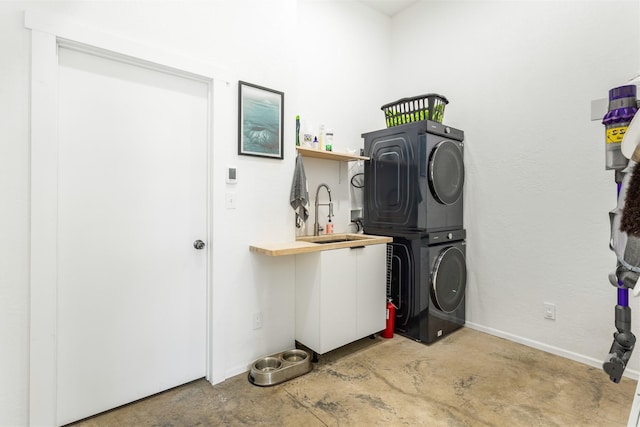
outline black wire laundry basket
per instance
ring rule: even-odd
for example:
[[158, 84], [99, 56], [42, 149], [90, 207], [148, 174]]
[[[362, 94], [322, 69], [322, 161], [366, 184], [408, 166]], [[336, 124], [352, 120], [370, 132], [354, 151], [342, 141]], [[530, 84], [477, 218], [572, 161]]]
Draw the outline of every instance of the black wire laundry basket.
[[387, 127], [391, 127], [403, 124], [424, 120], [429, 120], [442, 123], [445, 107], [449, 101], [442, 95], [432, 93], [408, 98], [403, 98], [394, 102], [383, 105], [381, 108], [385, 115], [385, 119]]

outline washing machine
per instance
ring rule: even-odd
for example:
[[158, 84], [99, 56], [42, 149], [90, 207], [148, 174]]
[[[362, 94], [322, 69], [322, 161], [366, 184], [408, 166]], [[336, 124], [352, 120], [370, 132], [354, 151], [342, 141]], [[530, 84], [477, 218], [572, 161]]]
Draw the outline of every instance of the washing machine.
[[389, 243], [391, 250], [389, 271], [390, 275], [387, 292], [396, 306], [395, 332], [423, 343], [431, 343], [462, 327], [465, 323], [465, 302], [467, 275], [465, 241], [466, 233], [464, 229], [441, 232], [433, 232], [426, 234], [408, 234], [402, 237], [394, 237], [393, 243]]
[[365, 162], [364, 173], [364, 231], [369, 234], [393, 235], [399, 232], [425, 232], [463, 228], [463, 188], [465, 175], [463, 149], [464, 132], [435, 122], [426, 120], [362, 134], [364, 141], [364, 154], [371, 159]]

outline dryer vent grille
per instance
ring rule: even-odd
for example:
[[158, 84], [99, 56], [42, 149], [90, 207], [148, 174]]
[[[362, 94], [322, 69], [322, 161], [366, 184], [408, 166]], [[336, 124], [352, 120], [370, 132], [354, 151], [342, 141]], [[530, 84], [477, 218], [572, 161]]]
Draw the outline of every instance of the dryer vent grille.
[[386, 251], [386, 286], [387, 298], [391, 298], [391, 293], [392, 271], [393, 247], [391, 244], [387, 244]]

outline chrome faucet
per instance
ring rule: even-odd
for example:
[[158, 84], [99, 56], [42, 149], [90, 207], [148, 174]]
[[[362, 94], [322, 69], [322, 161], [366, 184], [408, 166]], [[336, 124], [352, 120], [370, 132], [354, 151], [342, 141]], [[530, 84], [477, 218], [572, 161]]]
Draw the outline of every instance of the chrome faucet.
[[[331, 191], [328, 185], [322, 182], [317, 188], [315, 199], [315, 213], [314, 232], [314, 236], [318, 236], [320, 231], [324, 229], [319, 225], [318, 216], [319, 206], [329, 206], [329, 217], [333, 217], [333, 205], [331, 197]], [[329, 198], [329, 203], [319, 203], [319, 194], [321, 187], [326, 188]]]

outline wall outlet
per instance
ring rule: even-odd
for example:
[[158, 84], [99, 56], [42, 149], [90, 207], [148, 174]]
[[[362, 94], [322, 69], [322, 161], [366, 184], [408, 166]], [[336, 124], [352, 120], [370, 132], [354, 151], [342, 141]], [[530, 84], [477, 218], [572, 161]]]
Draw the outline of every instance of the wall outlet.
[[556, 308], [555, 304], [549, 303], [544, 303], [544, 318], [552, 320], [556, 320]]
[[262, 328], [263, 319], [262, 312], [258, 311], [260, 312], [255, 312], [253, 316], [253, 328], [254, 330]]

